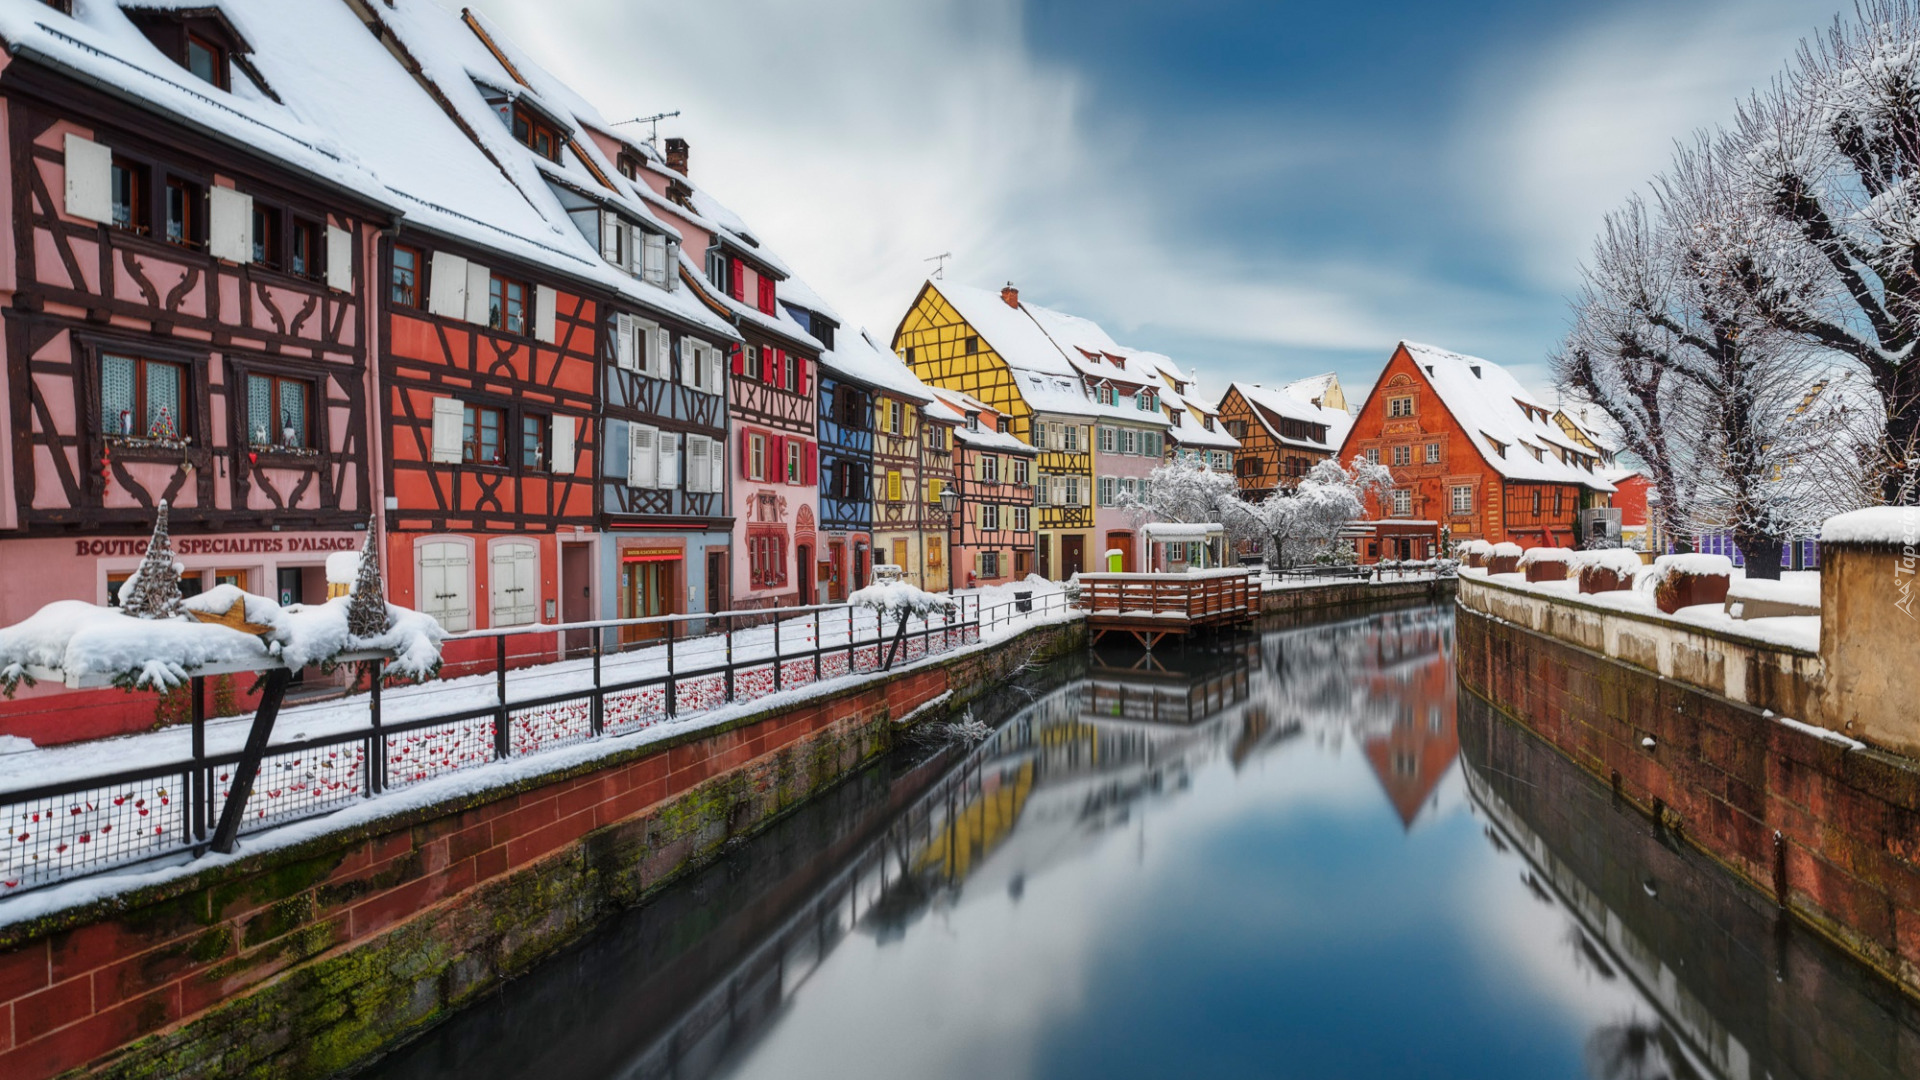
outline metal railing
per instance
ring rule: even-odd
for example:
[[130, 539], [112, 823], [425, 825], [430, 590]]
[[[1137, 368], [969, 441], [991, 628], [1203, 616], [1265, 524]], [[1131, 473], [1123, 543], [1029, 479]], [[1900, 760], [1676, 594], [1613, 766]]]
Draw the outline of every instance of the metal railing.
[[400, 687], [386, 687], [380, 660], [359, 663], [368, 689], [347, 698], [284, 711], [278, 726], [299, 729], [259, 751], [257, 775], [243, 776], [245, 720], [219, 726], [220, 748], [210, 748], [202, 679], [194, 679], [191, 742], [186, 755], [122, 770], [75, 769], [76, 774], [0, 794], [0, 897], [149, 860], [205, 853], [231, 793], [238, 789], [244, 802], [230, 809], [241, 836], [331, 812], [353, 803], [490, 763], [644, 731], [657, 725], [852, 674], [876, 672], [967, 645], [1014, 621], [1067, 610], [1064, 594], [1048, 594], [983, 604], [980, 596], [960, 595], [944, 615], [898, 620], [844, 604], [504, 628], [449, 636], [446, 651], [479, 655], [447, 664], [439, 681]]

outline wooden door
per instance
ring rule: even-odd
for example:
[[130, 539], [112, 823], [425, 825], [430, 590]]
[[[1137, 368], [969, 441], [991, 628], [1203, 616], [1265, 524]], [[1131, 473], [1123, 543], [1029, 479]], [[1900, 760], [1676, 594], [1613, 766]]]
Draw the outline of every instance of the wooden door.
[[[591, 585], [592, 577], [592, 549], [586, 544], [564, 544], [560, 546], [561, 558], [561, 620], [566, 623], [578, 623], [593, 619]], [[567, 631], [565, 645], [569, 655], [581, 655], [591, 648], [594, 639], [592, 630]]]
[[710, 612], [722, 612], [728, 610], [730, 605], [730, 597], [728, 580], [727, 555], [724, 551], [711, 551], [707, 553], [706, 568], [706, 609]]
[[815, 594], [815, 571], [812, 545], [800, 544], [795, 547], [795, 577], [799, 588], [798, 599], [799, 606], [812, 605]]
[[[648, 618], [675, 613], [675, 601], [678, 572], [683, 563], [681, 559], [635, 559], [623, 561], [621, 577], [621, 614], [623, 618]], [[621, 641], [625, 643], [660, 639], [667, 635], [669, 623], [622, 626]]]
[[1078, 535], [1062, 536], [1062, 575], [1063, 579], [1085, 570], [1085, 537]]
[[463, 632], [471, 628], [471, 581], [468, 548], [463, 544], [442, 541], [422, 544], [420, 549], [421, 571], [418, 600], [418, 610], [435, 618], [447, 632]]
[[1050, 534], [1041, 533], [1036, 536], [1037, 566], [1037, 574], [1045, 580], [1053, 580], [1051, 550], [1052, 546]]

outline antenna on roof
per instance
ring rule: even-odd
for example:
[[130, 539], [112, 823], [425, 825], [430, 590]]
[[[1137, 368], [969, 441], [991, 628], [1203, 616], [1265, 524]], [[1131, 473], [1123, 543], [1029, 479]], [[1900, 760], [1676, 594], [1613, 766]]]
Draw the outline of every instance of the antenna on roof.
[[936, 280], [944, 280], [944, 262], [952, 257], [952, 252], [947, 252], [922, 260], [930, 262], [936, 262], [936, 267], [930, 276]]
[[638, 117], [617, 122], [612, 126], [619, 126], [627, 124], [647, 123], [652, 125], [651, 133], [646, 140], [650, 146], [656, 145], [658, 138], [657, 124], [659, 120], [676, 117], [682, 114], [679, 110], [675, 110], [644, 117]]

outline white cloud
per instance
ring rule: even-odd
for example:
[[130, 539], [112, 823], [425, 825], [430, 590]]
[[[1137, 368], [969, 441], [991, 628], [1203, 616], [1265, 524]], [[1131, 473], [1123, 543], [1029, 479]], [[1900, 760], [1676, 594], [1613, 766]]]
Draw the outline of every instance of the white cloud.
[[1558, 290], [1570, 287], [1604, 216], [1667, 164], [1674, 143], [1696, 129], [1732, 120], [1735, 103], [1781, 71], [1800, 38], [1830, 23], [1835, 11], [1828, 0], [1736, 0], [1705, 5], [1655, 4], [1637, 6], [1571, 29], [1558, 41], [1518, 54], [1515, 63], [1492, 66], [1463, 113], [1455, 169], [1459, 182], [1482, 195], [1486, 211], [1512, 238], [1526, 269]]
[[[1070, 303], [1122, 330], [1150, 325], [1178, 335], [1334, 349], [1377, 348], [1390, 336], [1383, 308], [1393, 297], [1426, 294], [1426, 287], [1374, 265], [1302, 266], [1272, 252], [1254, 266], [1207, 238], [1180, 230], [1169, 212], [1196, 187], [1172, 163], [1147, 171], [1137, 138], [1120, 122], [1094, 132], [1085, 117], [1085, 86], [1073, 70], [1041, 61], [1025, 45], [1020, 0], [827, 0], [805, 4], [760, 0], [725, 3], [577, 0], [542, 3], [484, 0], [477, 6], [614, 118], [681, 108], [662, 128], [691, 140], [693, 175], [742, 215], [846, 317], [889, 334], [936, 253], [952, 252], [951, 276], [985, 286], [1013, 277], [1041, 302]], [[1251, 138], [1245, 154], [1269, 162], [1276, 149]]]

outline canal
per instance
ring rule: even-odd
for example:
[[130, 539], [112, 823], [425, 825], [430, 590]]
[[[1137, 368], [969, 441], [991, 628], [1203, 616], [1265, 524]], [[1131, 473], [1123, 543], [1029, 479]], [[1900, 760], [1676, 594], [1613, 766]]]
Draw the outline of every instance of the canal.
[[1283, 625], [1168, 657], [1173, 671], [1144, 670], [1130, 654], [1101, 654], [1033, 673], [977, 712], [992, 734], [955, 730], [904, 749], [367, 1069], [378, 1078], [1164, 1077], [1169, 1076], [1632, 1078], [1920, 1077], [1920, 1007], [1611, 797], [1607, 788], [1455, 686], [1450, 604]]

